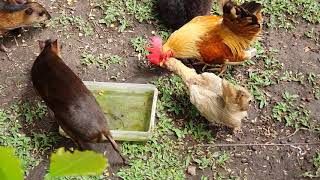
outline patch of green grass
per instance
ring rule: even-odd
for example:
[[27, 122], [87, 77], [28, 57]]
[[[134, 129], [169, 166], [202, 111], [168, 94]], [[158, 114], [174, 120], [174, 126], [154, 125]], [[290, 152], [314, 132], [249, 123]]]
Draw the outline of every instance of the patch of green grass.
[[201, 180], [208, 180], [210, 178], [207, 177], [202, 175], [200, 179]]
[[[185, 172], [190, 163], [196, 163], [200, 169], [209, 168], [216, 164], [224, 166], [227, 161], [229, 156], [227, 152], [215, 152], [213, 153], [207, 149], [204, 151], [202, 147], [196, 145], [208, 141], [212, 141], [212, 132], [207, 130], [204, 124], [193, 122], [197, 119], [189, 117], [193, 116], [191, 112], [186, 109], [182, 111], [180, 102], [175, 101], [178, 99], [185, 101], [186, 106], [188, 103], [189, 110], [191, 105], [184, 85], [179, 77], [174, 75], [160, 78], [155, 83], [159, 90], [159, 98], [157, 108], [157, 114], [158, 120], [157, 125], [155, 128], [153, 137], [145, 143], [123, 143], [122, 152], [129, 157], [130, 167], [121, 169], [116, 175], [123, 179], [180, 179], [185, 179]], [[186, 124], [178, 127], [175, 121], [171, 117], [170, 115], [179, 116], [183, 116], [185, 121], [189, 121]], [[172, 98], [169, 94], [176, 97]], [[188, 144], [191, 140], [192, 145]]]
[[172, 30], [168, 29], [162, 24], [156, 24], [155, 29], [156, 27], [156, 35], [160, 36], [162, 38], [163, 42], [166, 42], [168, 38], [169, 38], [172, 33]]
[[79, 32], [80, 32], [86, 36], [92, 36], [94, 33], [93, 27], [91, 25], [88, 20], [86, 20], [80, 16], [79, 16], [63, 14], [60, 16], [56, 17], [52, 19], [50, 24], [48, 25], [56, 29], [61, 29], [65, 36], [68, 38], [72, 33], [69, 32], [73, 32], [71, 29], [71, 27], [73, 27], [77, 28]]
[[104, 1], [103, 4], [101, 4], [98, 6], [102, 9], [104, 16], [103, 18], [99, 20], [99, 23], [104, 24], [108, 27], [112, 27], [117, 23], [119, 27], [119, 31], [122, 32], [128, 27], [130, 23], [128, 19], [126, 18], [125, 5], [123, 1], [121, 0], [106, 0], [108, 1]]
[[264, 14], [270, 17], [270, 18], [267, 24], [270, 27], [276, 28], [277, 27], [288, 29], [290, 29], [294, 28], [300, 17], [308, 22], [313, 23], [315, 24], [320, 22], [320, 13], [319, 11], [320, 7], [320, 3], [316, 0], [259, 0], [258, 2], [262, 3], [263, 5], [263, 10], [262, 10]]
[[319, 100], [320, 98], [320, 82], [318, 77], [319, 75], [318, 76], [316, 75], [312, 72], [308, 74], [308, 82], [312, 85], [312, 89], [315, 99]]
[[198, 114], [195, 108], [191, 103], [189, 99], [187, 87], [184, 84], [182, 80], [179, 76], [175, 75], [172, 75], [168, 77], [160, 77], [155, 83], [161, 93], [160, 100], [160, 107], [165, 108], [159, 110], [165, 110], [170, 113], [172, 113], [177, 116], [187, 115], [185, 114], [189, 111], [192, 115], [193, 116], [197, 116]]
[[135, 19], [139, 21], [140, 22], [151, 20], [153, 20], [155, 15], [154, 16], [152, 8], [153, 10], [154, 1], [152, 0], [145, 1], [131, 0], [127, 0], [125, 1], [127, 12], [128, 10], [128, 14], [130, 14], [134, 15]]
[[127, 169], [122, 169], [116, 174], [123, 179], [164, 179], [169, 179], [173, 177], [176, 179], [185, 179], [185, 175], [184, 172], [186, 167], [183, 160], [184, 154], [184, 148], [182, 144], [179, 144], [168, 137], [168, 132], [173, 132], [167, 128], [168, 117], [164, 115], [160, 115], [158, 123], [154, 131], [155, 133], [151, 140], [149, 140], [146, 144], [130, 143], [124, 143], [122, 146], [122, 152], [130, 158], [130, 167]]
[[278, 51], [270, 47], [268, 51], [265, 50], [263, 46], [260, 42], [256, 42], [253, 47], [257, 49], [256, 61], [251, 60], [244, 65], [247, 66], [254, 66], [259, 67], [255, 70], [249, 72], [249, 78], [247, 83], [250, 90], [255, 99], [259, 104], [259, 108], [264, 108], [268, 104], [266, 94], [263, 88], [269, 86], [276, 84], [279, 77], [278, 72], [282, 67], [283, 65], [278, 62], [274, 57]]
[[215, 15], [222, 15], [222, 13], [219, 6], [218, 0], [214, 0], [212, 4], [211, 13], [213, 13]]
[[130, 15], [134, 17], [138, 22], [142, 22], [154, 19], [154, 16], [152, 12], [153, 1], [149, 1], [143, 2], [136, 0], [126, 0], [128, 1], [120, 0], [107, 0], [102, 3], [103, 4], [98, 5], [102, 10], [104, 15], [99, 21], [99, 23], [104, 24], [108, 27], [110, 27], [117, 26], [120, 33], [121, 32], [122, 32], [131, 25], [132, 21], [132, 18], [130, 18]]
[[309, 38], [310, 38], [316, 42], [319, 42], [320, 40], [320, 35], [319, 31], [316, 31], [315, 28], [312, 28], [312, 29], [304, 33], [305, 36]]
[[196, 149], [196, 151], [192, 155], [197, 157], [193, 157], [193, 161], [197, 164], [199, 169], [203, 169], [217, 165], [221, 167], [224, 167], [230, 158], [229, 153], [225, 152], [226, 151], [222, 152], [217, 151], [213, 153], [211, 151], [205, 152], [201, 150], [203, 149]]
[[90, 52], [85, 51], [81, 56], [80, 63], [85, 66], [96, 65], [98, 68], [106, 70], [108, 69], [110, 65], [115, 64], [123, 64], [123, 58], [117, 55], [109, 55], [99, 54], [99, 56], [97, 56], [93, 54]]
[[284, 121], [286, 126], [289, 126], [298, 129], [301, 127], [304, 127], [311, 128], [310, 117], [310, 111], [306, 109], [303, 105], [299, 105], [299, 104], [298, 100], [299, 96], [295, 94], [290, 94], [289, 92], [285, 91], [282, 96], [283, 100], [283, 101], [278, 102], [273, 106], [272, 111], [272, 116], [275, 120], [280, 121]]
[[230, 157], [229, 153], [228, 153], [224, 151], [221, 155], [219, 155], [217, 160], [217, 164], [222, 167], [225, 166], [226, 162], [230, 159]]
[[300, 84], [304, 84], [304, 80], [305, 78], [302, 72], [295, 73], [291, 71], [287, 71], [287, 69], [279, 79], [280, 81], [295, 82], [299, 82]]
[[146, 49], [146, 48], [149, 44], [148, 40], [141, 36], [137, 36], [137, 37], [131, 39], [130, 41], [132, 46], [136, 52], [140, 53], [144, 56], [149, 54], [149, 53]]
[[[26, 135], [22, 130], [23, 127], [21, 122], [26, 121], [26, 117], [23, 112], [24, 108], [19, 107], [19, 104], [17, 104], [6, 110], [0, 108], [0, 146], [10, 146], [15, 148], [15, 153], [22, 161], [22, 166], [27, 172], [31, 168], [37, 166], [41, 160], [41, 156], [49, 149], [55, 144], [59, 137], [56, 134], [50, 133], [43, 134], [34, 132], [32, 135]], [[31, 110], [37, 109], [36, 107], [32, 107], [28, 106]], [[39, 117], [39, 113], [37, 116]]]
[[316, 170], [313, 174], [313, 172], [306, 172], [302, 175], [303, 177], [316, 178], [320, 178], [320, 154], [319, 152], [317, 153], [316, 154], [313, 159], [313, 164]]
[[35, 106], [31, 106], [33, 105], [29, 102], [24, 102], [24, 103], [19, 105], [21, 114], [25, 119], [28, 124], [30, 124], [35, 120], [39, 119], [43, 119], [46, 114], [47, 110], [47, 109], [46, 105], [42, 102], [37, 102]]

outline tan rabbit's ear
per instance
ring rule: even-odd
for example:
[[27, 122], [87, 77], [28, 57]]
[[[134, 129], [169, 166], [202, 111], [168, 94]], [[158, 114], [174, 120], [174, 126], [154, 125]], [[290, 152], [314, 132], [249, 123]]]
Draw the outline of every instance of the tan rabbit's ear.
[[55, 52], [59, 57], [60, 55], [60, 53], [61, 47], [57, 39], [55, 40], [51, 43], [51, 48], [53, 52]]
[[42, 40], [38, 40], [38, 42], [40, 50], [41, 51], [45, 48], [46, 42]]

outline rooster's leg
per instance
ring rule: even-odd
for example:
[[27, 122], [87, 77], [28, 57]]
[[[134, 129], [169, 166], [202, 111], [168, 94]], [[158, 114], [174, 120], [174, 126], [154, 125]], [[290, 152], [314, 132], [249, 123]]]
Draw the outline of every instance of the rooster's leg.
[[225, 64], [224, 64], [220, 67], [218, 67], [207, 69], [207, 71], [212, 72], [219, 72], [218, 76], [219, 76], [226, 72], [228, 66]]
[[1, 42], [0, 47], [0, 51], [5, 52], [9, 51], [8, 50]]
[[202, 69], [203, 73], [206, 69], [209, 71], [211, 70], [209, 69], [220, 69], [215, 67], [218, 65], [214, 64], [216, 65], [213, 64], [201, 63], [204, 64], [203, 68]]

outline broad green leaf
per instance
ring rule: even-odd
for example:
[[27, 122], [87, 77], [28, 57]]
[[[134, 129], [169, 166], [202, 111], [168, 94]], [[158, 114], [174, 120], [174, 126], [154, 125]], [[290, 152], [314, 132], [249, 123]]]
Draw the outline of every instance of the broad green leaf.
[[0, 147], [0, 179], [3, 180], [23, 180], [23, 171], [21, 167], [20, 161], [14, 154], [14, 149], [10, 147]]
[[102, 174], [105, 168], [107, 168], [107, 161], [105, 157], [101, 154], [91, 151], [83, 151], [81, 152], [76, 150], [74, 153], [68, 152], [70, 151], [65, 151], [64, 148], [59, 148], [56, 153], [52, 153], [51, 158], [49, 173], [51, 177], [60, 176], [78, 176], [83, 175], [81, 176], [90, 175], [98, 175]]

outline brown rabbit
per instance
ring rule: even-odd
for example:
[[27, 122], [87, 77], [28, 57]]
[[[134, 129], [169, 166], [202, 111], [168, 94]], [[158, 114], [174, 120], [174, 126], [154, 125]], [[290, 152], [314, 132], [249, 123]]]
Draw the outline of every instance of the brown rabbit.
[[90, 149], [89, 143], [100, 143], [107, 139], [110, 141], [113, 147], [120, 155], [124, 163], [126, 163], [126, 159], [120, 153], [117, 143], [114, 141], [108, 128], [106, 119], [101, 109], [93, 95], [86, 87], [81, 80], [63, 61], [60, 54], [60, 46], [58, 45], [58, 41], [46, 40], [45, 42], [39, 41], [39, 44], [42, 51], [35, 61], [32, 68], [32, 80], [34, 88], [35, 88], [47, 105], [52, 111], [57, 122], [62, 128], [73, 140], [80, 148], [82, 150]]

